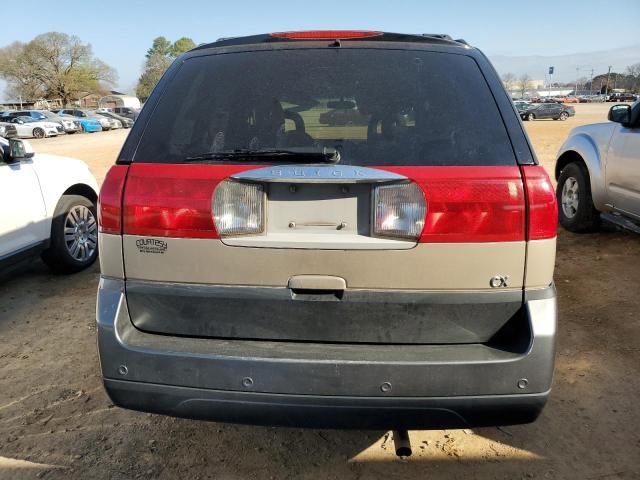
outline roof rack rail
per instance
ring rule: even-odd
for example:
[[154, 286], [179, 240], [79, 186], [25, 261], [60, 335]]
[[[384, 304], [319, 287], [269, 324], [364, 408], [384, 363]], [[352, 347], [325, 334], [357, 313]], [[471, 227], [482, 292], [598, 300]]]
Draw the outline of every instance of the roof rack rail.
[[421, 36], [425, 37], [429, 37], [442, 39], [447, 40], [453, 40], [451, 36], [447, 34], [436, 34], [426, 33], [422, 33]]
[[235, 36], [231, 37], [220, 37], [215, 41], [217, 42], [224, 41], [233, 40], [241, 37]]
[[461, 43], [465, 45], [469, 45], [467, 41], [461, 38], [459, 39], [455, 39], [454, 41], [458, 43]]

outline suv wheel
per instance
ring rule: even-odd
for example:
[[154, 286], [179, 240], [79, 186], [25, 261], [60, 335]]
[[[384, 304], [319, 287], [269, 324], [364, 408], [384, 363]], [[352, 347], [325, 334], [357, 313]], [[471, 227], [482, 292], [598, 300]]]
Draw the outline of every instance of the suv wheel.
[[559, 220], [561, 225], [567, 230], [578, 233], [594, 231], [600, 226], [600, 216], [593, 204], [588, 173], [586, 169], [582, 164], [574, 162], [567, 165], [562, 171], [559, 178], [556, 192], [559, 208]]
[[527, 116], [527, 120], [531, 121], [535, 120], [535, 115], [531, 113], [530, 112]]
[[567, 112], [561, 112], [561, 115], [560, 113], [559, 119], [563, 121], [567, 120], [568, 116]]
[[96, 209], [95, 204], [85, 197], [77, 195], [63, 195], [57, 206], [52, 223], [50, 248], [43, 253], [42, 257], [46, 264], [55, 271], [62, 273], [71, 273], [79, 271], [94, 263], [98, 255]]
[[38, 127], [34, 129], [32, 133], [33, 137], [38, 138], [43, 138], [45, 137], [45, 133], [43, 129]]

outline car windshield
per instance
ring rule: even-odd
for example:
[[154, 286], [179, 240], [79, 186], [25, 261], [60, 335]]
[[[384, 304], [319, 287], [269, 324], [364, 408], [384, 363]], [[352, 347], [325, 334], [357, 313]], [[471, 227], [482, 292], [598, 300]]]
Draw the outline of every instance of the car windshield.
[[206, 152], [271, 149], [286, 149], [292, 147], [327, 147], [340, 151], [342, 164], [363, 165], [484, 165], [515, 164], [514, 154], [498, 109], [479, 67], [470, 56], [421, 51], [352, 48], [328, 49], [277, 50], [203, 56], [186, 60], [161, 98], [141, 140], [135, 160], [149, 162], [180, 162]]

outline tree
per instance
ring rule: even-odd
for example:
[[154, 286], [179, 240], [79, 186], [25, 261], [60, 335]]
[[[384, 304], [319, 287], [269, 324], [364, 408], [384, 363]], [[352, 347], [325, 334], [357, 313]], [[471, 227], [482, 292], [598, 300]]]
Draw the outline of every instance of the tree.
[[8, 90], [11, 94], [34, 100], [38, 98], [60, 98], [65, 106], [81, 92], [95, 92], [103, 90], [102, 83], [114, 83], [117, 77], [115, 70], [93, 56], [91, 46], [83, 43], [78, 37], [56, 32], [40, 34], [27, 44], [16, 42], [0, 50], [0, 77], [7, 81]]
[[631, 80], [631, 84], [628, 88], [635, 92], [639, 92], [640, 80], [640, 62], [634, 64], [627, 67], [626, 69], [627, 73]]
[[155, 55], [168, 56], [171, 54], [172, 45], [170, 41], [165, 38], [163, 35], [154, 39], [151, 48], [147, 51], [146, 58], [148, 59]]
[[141, 99], [145, 100], [149, 97], [155, 86], [171, 64], [172, 60], [169, 56], [162, 55], [158, 53], [154, 53], [149, 57], [145, 63], [145, 68], [139, 79], [136, 89], [136, 95]]
[[174, 43], [171, 47], [171, 54], [173, 57], [177, 57], [182, 54], [196, 47], [196, 45], [192, 39], [186, 37], [182, 37], [174, 42]]
[[502, 80], [505, 86], [505, 88], [509, 91], [513, 89], [516, 80], [516, 76], [512, 73], [510, 71], [502, 75]]
[[521, 97], [525, 97], [526, 91], [530, 88], [532, 84], [530, 76], [527, 74], [523, 74], [523, 75], [519, 77], [516, 83], [516, 87], [519, 92]]
[[152, 47], [147, 51], [143, 72], [140, 77], [136, 89], [136, 94], [140, 99], [145, 100], [149, 97], [155, 86], [176, 57], [192, 49], [196, 46], [192, 39], [187, 37], [183, 37], [177, 40], [172, 44], [169, 40], [162, 36], [153, 39]]

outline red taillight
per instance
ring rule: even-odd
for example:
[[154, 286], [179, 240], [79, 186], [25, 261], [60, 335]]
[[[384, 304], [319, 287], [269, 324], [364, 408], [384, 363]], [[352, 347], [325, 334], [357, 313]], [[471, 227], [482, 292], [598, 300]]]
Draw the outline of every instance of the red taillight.
[[557, 200], [553, 186], [547, 173], [543, 167], [531, 165], [521, 167], [527, 195], [528, 203], [528, 240], [536, 240], [554, 238], [557, 234], [558, 212]]
[[422, 188], [427, 202], [425, 224], [419, 242], [490, 242], [521, 241], [525, 240], [525, 199], [522, 179], [518, 167], [465, 167], [401, 167], [384, 169], [407, 176]]
[[308, 31], [286, 32], [277, 32], [269, 34], [271, 37], [301, 40], [327, 40], [346, 39], [367, 38], [379, 36], [384, 33], [377, 31], [351, 30], [328, 30], [326, 31]]
[[220, 181], [235, 173], [257, 167], [253, 166], [220, 166], [198, 165], [152, 164], [135, 164], [130, 167], [123, 204], [123, 232], [127, 234], [170, 237], [201, 238], [219, 238], [214, 224], [212, 209], [213, 191]]
[[121, 214], [122, 194], [128, 169], [128, 165], [113, 165], [108, 172], [100, 190], [99, 199], [99, 208], [98, 215], [99, 229], [101, 233], [122, 234], [121, 223]]

